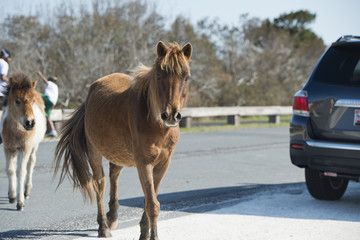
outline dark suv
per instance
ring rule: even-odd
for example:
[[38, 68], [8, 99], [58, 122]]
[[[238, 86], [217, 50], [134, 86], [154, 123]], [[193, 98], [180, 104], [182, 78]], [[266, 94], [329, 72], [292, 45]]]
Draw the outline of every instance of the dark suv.
[[360, 36], [343, 36], [331, 45], [320, 59], [304, 87], [295, 94], [293, 101], [293, 114], [290, 124], [290, 155], [292, 163], [299, 167], [305, 168], [306, 184], [309, 192], [314, 198], [326, 200], [335, 200], [341, 198], [347, 187], [349, 180], [359, 181], [360, 177]]

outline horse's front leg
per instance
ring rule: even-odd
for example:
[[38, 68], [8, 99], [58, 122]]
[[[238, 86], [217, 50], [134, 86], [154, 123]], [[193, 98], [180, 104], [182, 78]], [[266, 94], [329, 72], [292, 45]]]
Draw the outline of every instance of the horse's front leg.
[[38, 149], [34, 148], [30, 156], [30, 158], [27, 165], [27, 174], [25, 184], [25, 198], [27, 199], [29, 198], [31, 194], [32, 184], [32, 179], [33, 171], [35, 166], [36, 160], [36, 150]]
[[11, 151], [5, 149], [6, 161], [6, 166], [8, 179], [9, 183], [8, 188], [8, 195], [9, 201], [10, 203], [14, 203], [16, 199], [17, 181], [16, 171], [17, 167], [17, 156], [16, 152], [9, 152]]
[[140, 240], [145, 240], [149, 239], [149, 227], [150, 229], [150, 240], [158, 240], [157, 227], [157, 222], [158, 216], [160, 212], [160, 204], [157, 199], [156, 194], [154, 183], [153, 172], [153, 166], [150, 164], [142, 166], [137, 166], [139, 177], [145, 197], [145, 211], [143, 215], [142, 219], [140, 223], [141, 227], [141, 231]]
[[144, 210], [140, 223], [140, 230], [141, 232], [139, 240], [148, 240], [150, 239], [149, 228], [150, 230], [150, 225], [149, 220], [146, 213], [145, 205], [146, 205], [144, 200]]
[[26, 152], [21, 152], [19, 155], [21, 164], [17, 174], [18, 174], [18, 182], [17, 205], [17, 210], [22, 211], [25, 205], [25, 198], [24, 196], [25, 192], [24, 187], [25, 189], [25, 180], [27, 173], [27, 167], [30, 156], [30, 152], [28, 151], [24, 151]]
[[[158, 195], [158, 191], [160, 186], [161, 181], [165, 174], [169, 166], [170, 162], [170, 157], [169, 160], [160, 165], [156, 166], [153, 170], [153, 174], [154, 186], [156, 196]], [[146, 212], [145, 208], [144, 210], [141, 221], [140, 220], [141, 233], [140, 240], [145, 239], [147, 240], [150, 239], [149, 231], [150, 227], [150, 223], [146, 213]]]
[[115, 229], [117, 227], [118, 223], [118, 210], [119, 206], [118, 201], [118, 180], [120, 173], [123, 168], [123, 167], [110, 163], [110, 196], [109, 207], [109, 211], [107, 214], [108, 225], [111, 230]]

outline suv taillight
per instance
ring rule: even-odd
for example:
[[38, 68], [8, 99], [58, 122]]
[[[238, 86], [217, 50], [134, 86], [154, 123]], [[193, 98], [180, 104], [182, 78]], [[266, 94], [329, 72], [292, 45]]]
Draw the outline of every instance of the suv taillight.
[[303, 90], [299, 90], [294, 96], [293, 103], [293, 114], [295, 115], [304, 116], [308, 117], [309, 115], [308, 100], [308, 96], [307, 91]]

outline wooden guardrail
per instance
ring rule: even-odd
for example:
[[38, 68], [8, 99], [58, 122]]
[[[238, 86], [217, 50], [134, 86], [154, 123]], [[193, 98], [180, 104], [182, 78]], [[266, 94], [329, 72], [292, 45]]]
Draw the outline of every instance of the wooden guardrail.
[[74, 109], [52, 109], [50, 116], [50, 118], [54, 123], [56, 130], [59, 132], [62, 126], [61, 126], [63, 122], [69, 119], [74, 111]]
[[73, 114], [74, 109], [54, 109], [51, 111], [50, 118], [53, 122], [59, 122], [68, 120], [71, 116], [72, 112]]
[[[240, 124], [240, 117], [247, 116], [269, 116], [269, 122], [274, 123], [280, 123], [280, 116], [285, 115], [292, 115], [292, 106], [246, 106], [244, 107], [204, 107], [184, 108], [182, 111], [182, 119], [180, 123], [180, 127], [190, 127], [192, 123], [192, 118], [213, 117], [226, 116], [228, 124], [236, 125]], [[69, 119], [74, 109], [53, 109], [50, 117], [56, 124]]]
[[190, 127], [193, 118], [210, 117], [227, 116], [227, 120], [228, 124], [236, 125], [240, 125], [240, 117], [247, 116], [269, 116], [269, 122], [278, 124], [280, 121], [280, 115], [292, 115], [292, 106], [247, 106], [245, 107], [206, 107], [184, 108], [182, 111], [182, 119], [180, 125], [182, 127]]

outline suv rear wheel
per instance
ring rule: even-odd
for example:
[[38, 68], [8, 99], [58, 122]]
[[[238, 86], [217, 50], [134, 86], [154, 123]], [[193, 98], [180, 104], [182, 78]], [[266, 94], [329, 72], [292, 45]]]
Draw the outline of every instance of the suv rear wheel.
[[310, 194], [315, 198], [321, 200], [337, 200], [341, 198], [346, 190], [348, 184], [348, 180], [324, 176], [321, 171], [313, 170], [305, 167], [305, 175], [307, 188]]

